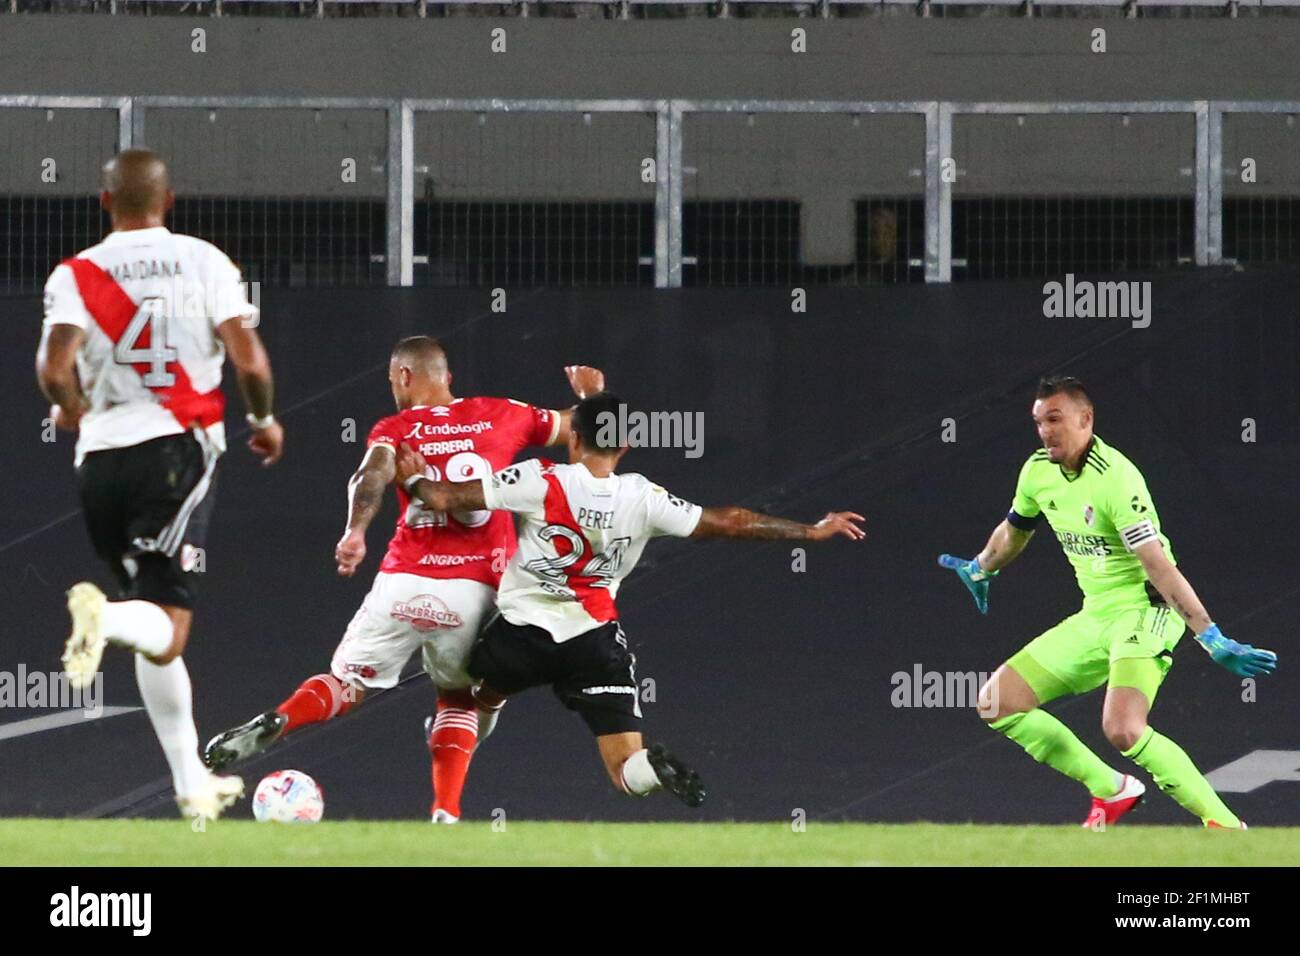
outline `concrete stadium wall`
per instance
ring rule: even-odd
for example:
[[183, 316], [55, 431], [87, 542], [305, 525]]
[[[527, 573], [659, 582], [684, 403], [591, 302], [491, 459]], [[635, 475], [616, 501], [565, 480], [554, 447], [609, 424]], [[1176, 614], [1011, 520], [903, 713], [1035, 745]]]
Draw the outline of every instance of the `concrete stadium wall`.
[[[0, 93], [430, 97], [698, 98], [1031, 100], [1286, 99], [1300, 96], [1300, 70], [1294, 58], [1300, 26], [1292, 20], [1190, 21], [793, 21], [565, 22], [505, 20], [297, 20], [26, 16], [6, 19], [0, 58]], [[800, 201], [809, 262], [842, 262], [852, 242], [850, 213], [855, 197], [920, 193], [924, 127], [920, 117], [770, 116], [687, 116], [683, 131], [688, 199], [780, 198]], [[445, 199], [650, 200], [653, 188], [640, 180], [640, 163], [654, 152], [654, 123], [650, 116], [459, 115], [419, 116], [416, 131], [417, 196]], [[202, 196], [301, 196], [372, 200], [384, 197], [385, 117], [380, 111], [153, 110], [145, 116], [145, 140], [173, 160], [179, 190]], [[954, 132], [958, 195], [1191, 195], [1195, 124], [1186, 116], [958, 117]], [[83, 194], [95, 189], [97, 167], [115, 143], [116, 116], [86, 111], [0, 110], [0, 193], [28, 196]], [[1300, 194], [1300, 151], [1293, 117], [1231, 117], [1225, 125], [1225, 171], [1238, 172], [1244, 156], [1257, 161], [1257, 183], [1227, 180], [1227, 195]], [[807, 54], [791, 53], [790, 30], [807, 30]], [[506, 53], [490, 52], [493, 29], [506, 30]], [[1107, 53], [1092, 53], [1092, 30], [1106, 30]], [[59, 166], [54, 182], [45, 174], [49, 158]], [[345, 162], [355, 165], [355, 179], [344, 179]]]
[[[427, 97], [710, 98], [1009, 101], [1040, 100], [1289, 99], [1300, 95], [1300, 69], [1291, 55], [1300, 39], [1300, 25], [1290, 20], [1192, 21], [797, 21], [808, 33], [808, 53], [791, 53], [789, 21], [574, 22], [471, 20], [344, 21], [26, 16], [6, 19], [0, 69], [0, 93]], [[176, 154], [185, 188], [215, 194], [382, 195], [383, 116], [376, 113], [153, 111], [146, 118], [146, 139]], [[1190, 117], [1181, 117], [959, 118], [954, 145], [968, 190], [1014, 194], [1041, 190], [1173, 194], [1187, 191], [1193, 143]], [[507, 197], [637, 198], [639, 159], [653, 153], [653, 127], [638, 119], [596, 116], [594, 126], [576, 129], [582, 118], [460, 117], [422, 118], [417, 129], [417, 160], [454, 196], [480, 189]], [[697, 187], [719, 198], [761, 187], [770, 194], [809, 195], [809, 180], [842, 180], [850, 170], [854, 190], [897, 192], [914, 189], [921, 159], [916, 119], [823, 117], [689, 117], [685, 141], [697, 167], [726, 166], [727, 173]], [[103, 148], [106, 117], [0, 114], [0, 138], [9, 160], [0, 169], [0, 191], [26, 192], [41, 157]], [[1261, 182], [1294, 188], [1300, 181], [1295, 127], [1283, 117], [1231, 122], [1232, 147], [1261, 153]], [[446, 150], [467, 157], [478, 181], [445, 176]], [[358, 160], [357, 184], [342, 183], [338, 166], [344, 157]], [[582, 140], [605, 158], [595, 165], [573, 159]], [[86, 189], [80, 162], [56, 188]], [[490, 30], [506, 29], [506, 53], [490, 52]], [[1092, 29], [1106, 29], [1107, 53], [1091, 53]], [[204, 30], [204, 52], [193, 52], [194, 30]]]

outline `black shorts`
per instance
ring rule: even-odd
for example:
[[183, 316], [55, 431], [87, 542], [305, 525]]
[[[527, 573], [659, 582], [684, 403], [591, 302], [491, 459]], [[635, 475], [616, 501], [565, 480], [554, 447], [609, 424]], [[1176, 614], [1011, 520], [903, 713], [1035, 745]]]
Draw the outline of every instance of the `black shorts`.
[[558, 644], [544, 628], [528, 625], [514, 625], [499, 615], [492, 620], [472, 648], [467, 669], [470, 675], [506, 697], [548, 683], [564, 705], [578, 713], [596, 736], [640, 731], [642, 717], [635, 671], [635, 658], [617, 621], [610, 622]]
[[121, 599], [138, 598], [162, 605], [193, 608], [197, 575], [204, 569], [205, 557], [202, 551], [214, 495], [216, 452], [191, 433], [158, 438], [128, 447], [87, 453], [78, 471], [80, 493], [87, 526], [96, 554], [108, 563], [118, 581]]

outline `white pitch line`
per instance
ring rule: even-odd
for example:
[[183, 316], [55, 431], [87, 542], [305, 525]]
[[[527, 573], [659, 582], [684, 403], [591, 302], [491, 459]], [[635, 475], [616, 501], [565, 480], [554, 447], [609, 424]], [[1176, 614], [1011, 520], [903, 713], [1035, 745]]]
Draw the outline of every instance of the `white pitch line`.
[[0, 724], [0, 740], [19, 737], [99, 719], [116, 716], [142, 710], [142, 707], [106, 706], [98, 713], [89, 713], [80, 709], [68, 710], [33, 718]]

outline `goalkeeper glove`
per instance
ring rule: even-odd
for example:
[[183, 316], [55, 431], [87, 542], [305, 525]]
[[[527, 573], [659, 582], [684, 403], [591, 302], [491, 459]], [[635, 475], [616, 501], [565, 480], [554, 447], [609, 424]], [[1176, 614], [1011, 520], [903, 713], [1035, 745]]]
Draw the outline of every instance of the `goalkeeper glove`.
[[1276, 668], [1277, 656], [1274, 652], [1255, 648], [1248, 644], [1240, 644], [1228, 638], [1221, 633], [1217, 625], [1212, 623], [1207, 629], [1195, 638], [1205, 649], [1213, 660], [1239, 677], [1252, 677], [1270, 673]]
[[987, 571], [983, 569], [977, 558], [969, 559], [961, 559], [948, 554], [943, 554], [937, 559], [940, 565], [955, 571], [974, 598], [977, 607], [982, 614], [987, 614], [988, 606], [988, 593], [990, 580], [997, 575], [998, 571]]

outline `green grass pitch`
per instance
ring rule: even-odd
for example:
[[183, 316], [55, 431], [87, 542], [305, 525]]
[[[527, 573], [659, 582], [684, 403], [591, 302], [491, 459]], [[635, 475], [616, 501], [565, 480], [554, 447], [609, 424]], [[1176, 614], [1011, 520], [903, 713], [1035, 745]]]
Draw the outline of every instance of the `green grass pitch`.
[[1128, 826], [1095, 833], [1075, 826], [808, 823], [805, 832], [795, 832], [789, 823], [636, 824], [509, 821], [495, 829], [490, 821], [465, 821], [454, 827], [436, 827], [426, 823], [338, 821], [293, 826], [223, 819], [196, 833], [184, 820], [72, 820], [0, 819], [0, 859], [8, 865], [96, 866], [184, 865], [362, 866], [367, 865], [457, 866], [474, 865], [911, 865], [1244, 866], [1293, 865], [1300, 856], [1300, 828], [1256, 828], [1245, 833], [1207, 831], [1195, 826]]

